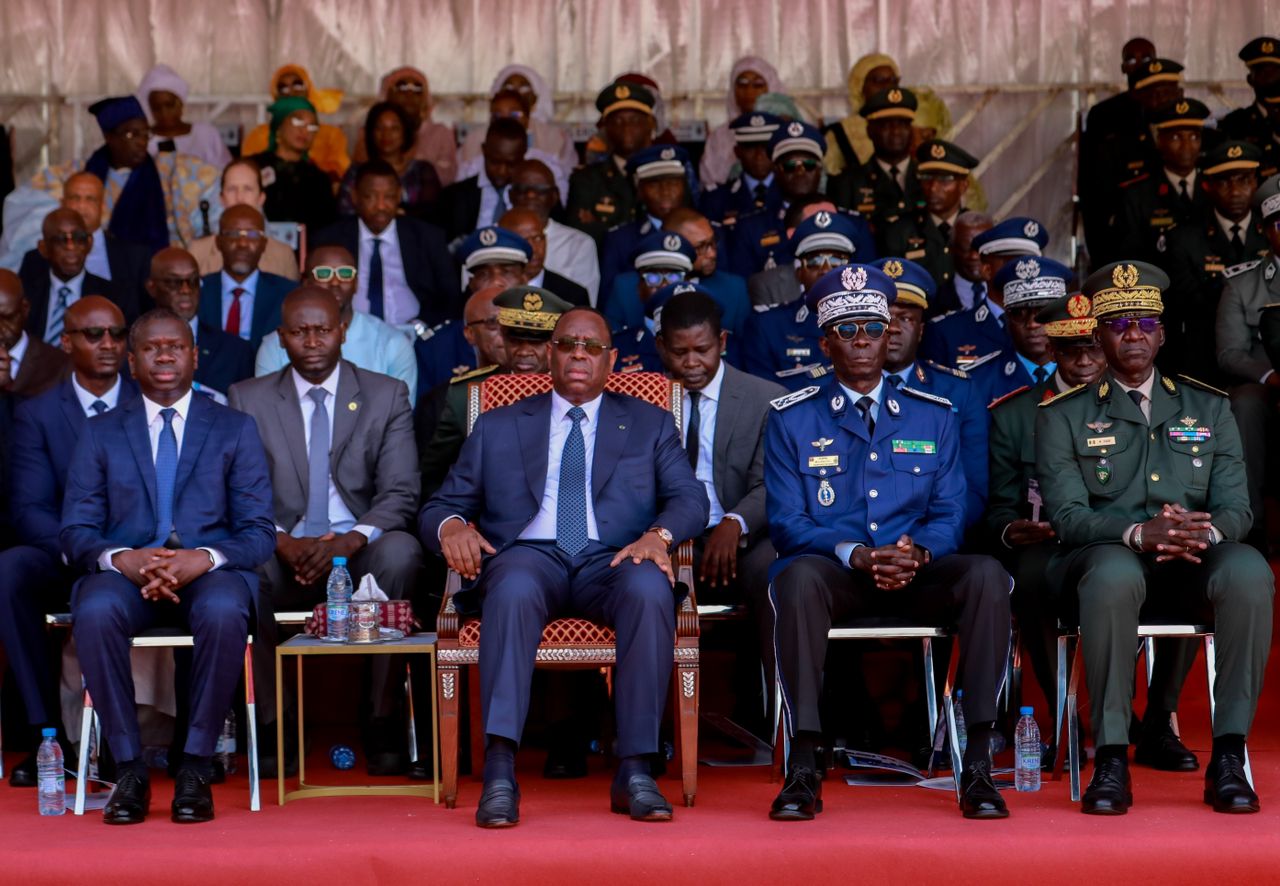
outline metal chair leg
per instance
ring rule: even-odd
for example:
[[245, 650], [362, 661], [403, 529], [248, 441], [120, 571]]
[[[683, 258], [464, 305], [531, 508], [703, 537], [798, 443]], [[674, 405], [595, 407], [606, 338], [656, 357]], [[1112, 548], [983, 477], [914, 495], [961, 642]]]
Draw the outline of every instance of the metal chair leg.
[[929, 736], [931, 740], [937, 730], [938, 714], [938, 703], [936, 695], [936, 690], [933, 655], [931, 638], [925, 636], [922, 640], [923, 653], [924, 687], [926, 698], [926, 706], [928, 714]]
[[1056, 749], [1052, 776], [1053, 780], [1060, 780], [1065, 762], [1064, 712], [1067, 687], [1067, 648], [1070, 638], [1068, 634], [1060, 634], [1057, 639], [1056, 695], [1055, 702], [1055, 724], [1054, 741]]
[[[245, 645], [245, 680], [247, 740], [247, 755], [249, 771], [250, 793], [250, 809], [254, 812], [260, 811], [261, 807], [256, 707], [256, 697], [253, 677], [252, 656], [252, 640]], [[278, 759], [278, 764], [282, 769], [285, 761]]]
[[413, 689], [410, 663], [406, 660], [406, 667], [405, 690], [407, 702], [407, 719], [409, 754], [410, 763], [416, 763], [418, 759], [415, 710], [414, 705]]
[[1072, 661], [1066, 701], [1068, 722], [1067, 751], [1070, 770], [1070, 782], [1071, 800], [1078, 803], [1081, 797], [1080, 778], [1081, 763], [1079, 751], [1079, 730], [1078, 693], [1080, 645], [1078, 642]]
[[951, 654], [943, 694], [943, 704], [947, 727], [955, 793], [958, 803], [961, 798], [961, 773], [963, 769], [963, 760], [961, 755], [954, 703], [954, 687], [957, 674], [959, 657], [959, 644], [954, 641], [951, 645]]
[[94, 716], [91, 697], [86, 687], [84, 693], [84, 703], [82, 715], [80, 747], [78, 757], [76, 789], [74, 807], [74, 815], [84, 815], [86, 787], [90, 747], [90, 736]]

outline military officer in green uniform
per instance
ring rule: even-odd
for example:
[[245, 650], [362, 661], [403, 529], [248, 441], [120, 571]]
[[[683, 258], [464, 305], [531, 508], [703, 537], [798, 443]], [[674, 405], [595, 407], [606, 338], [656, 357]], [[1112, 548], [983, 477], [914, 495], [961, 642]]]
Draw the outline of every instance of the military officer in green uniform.
[[421, 465], [425, 499], [437, 490], [456, 460], [467, 434], [468, 398], [469, 386], [499, 372], [517, 373], [538, 373], [548, 371], [548, 355], [546, 345], [561, 314], [573, 306], [544, 289], [528, 286], [517, 286], [504, 291], [494, 299], [498, 312], [498, 322], [502, 336], [504, 360], [500, 365], [487, 365], [452, 378], [446, 397], [446, 401], [430, 443], [421, 453]]
[[923, 206], [905, 214], [880, 233], [877, 249], [881, 255], [904, 257], [924, 267], [940, 288], [953, 280], [955, 268], [951, 247], [952, 233], [958, 217], [963, 210], [963, 199], [968, 190], [970, 172], [978, 166], [979, 161], [961, 148], [949, 142], [935, 139], [920, 144], [915, 156]]
[[1268, 563], [1256, 550], [1240, 542], [1252, 522], [1239, 435], [1225, 395], [1188, 377], [1168, 377], [1153, 367], [1164, 335], [1160, 319], [1168, 276], [1154, 266], [1134, 261], [1103, 266], [1085, 282], [1107, 368], [1099, 382], [1071, 389], [1039, 406], [1035, 433], [1037, 474], [1046, 514], [1062, 546], [1049, 562], [1049, 574], [1066, 612], [1076, 603], [1097, 750], [1092, 778], [1081, 804], [1085, 814], [1125, 814], [1133, 800], [1126, 756], [1138, 626], [1140, 619], [1213, 620], [1218, 657], [1212, 753], [1205, 775], [1203, 799], [1219, 812], [1256, 813], [1260, 802], [1245, 774], [1245, 741], [1255, 713], [1270, 645], [1274, 578]]
[[877, 236], [904, 215], [913, 214], [923, 202], [915, 163], [910, 151], [912, 124], [918, 104], [916, 96], [909, 89], [894, 87], [876, 93], [865, 102], [858, 113], [867, 120], [867, 134], [874, 147], [873, 157], [860, 166], [847, 169], [829, 181], [827, 192], [839, 207], [855, 210], [868, 219]]
[[655, 100], [653, 93], [640, 84], [614, 82], [598, 95], [596, 106], [600, 113], [600, 128], [611, 153], [604, 161], [588, 165], [573, 172], [570, 177], [566, 214], [566, 222], [593, 236], [599, 245], [608, 229], [635, 219], [638, 205], [636, 186], [625, 168], [627, 159], [652, 143], [655, 124], [653, 111]]
[[1229, 139], [1248, 140], [1260, 148], [1271, 139], [1272, 127], [1262, 98], [1267, 88], [1280, 82], [1280, 39], [1268, 36], [1262, 36], [1253, 39], [1239, 51], [1238, 56], [1248, 70], [1247, 81], [1254, 91], [1254, 101], [1247, 106], [1234, 110], [1223, 118], [1218, 127]]
[[1227, 141], [1206, 153], [1200, 173], [1212, 210], [1201, 224], [1179, 226], [1166, 237], [1167, 246], [1163, 266], [1168, 270], [1171, 281], [1164, 320], [1167, 342], [1161, 353], [1161, 368], [1171, 372], [1181, 372], [1218, 385], [1220, 377], [1213, 337], [1203, 333], [1214, 318], [1224, 285], [1226, 269], [1267, 256], [1270, 250], [1260, 217], [1251, 205], [1258, 186], [1257, 172], [1262, 153], [1249, 142]]

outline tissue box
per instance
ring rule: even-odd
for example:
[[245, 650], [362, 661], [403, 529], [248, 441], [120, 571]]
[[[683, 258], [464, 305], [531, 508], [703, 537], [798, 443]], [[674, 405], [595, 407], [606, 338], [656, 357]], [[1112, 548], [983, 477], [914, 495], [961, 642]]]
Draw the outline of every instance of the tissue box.
[[[407, 635], [413, 633], [417, 626], [410, 601], [404, 600], [393, 600], [381, 603], [381, 626], [399, 630]], [[323, 636], [327, 628], [327, 612], [325, 603], [315, 605], [312, 617], [307, 620], [306, 632], [315, 636]]]

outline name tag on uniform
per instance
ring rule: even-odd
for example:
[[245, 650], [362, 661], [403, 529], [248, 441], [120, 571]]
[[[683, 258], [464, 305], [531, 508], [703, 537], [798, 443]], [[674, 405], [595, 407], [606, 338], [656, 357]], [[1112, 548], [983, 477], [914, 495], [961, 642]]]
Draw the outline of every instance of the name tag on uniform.
[[1148, 220], [1151, 227], [1167, 227], [1175, 224], [1175, 219], [1168, 217], [1153, 217]]
[[1116, 436], [1102, 436], [1100, 437], [1093, 437], [1087, 438], [1087, 447], [1093, 448], [1097, 447], [1112, 446], [1116, 444]]
[[771, 232], [760, 238], [759, 245], [763, 247], [772, 246], [778, 244], [780, 241], [780, 235], [775, 232]]
[[786, 348], [786, 357], [809, 357], [811, 354], [811, 348]]
[[812, 468], [819, 467], [839, 467], [839, 455], [820, 455], [818, 456], [810, 456], [808, 459], [808, 467]]
[[1204, 442], [1210, 439], [1212, 434], [1211, 429], [1207, 427], [1171, 427], [1168, 432], [1170, 441], [1177, 443], [1195, 443]]
[[1204, 266], [1204, 271], [1208, 273], [1222, 273], [1225, 269], [1225, 265], [1222, 263], [1212, 263], [1206, 262]]
[[602, 202], [595, 205], [595, 212], [603, 214], [611, 214], [617, 210], [616, 205], [610, 202]]
[[918, 249], [914, 250], [910, 250], [906, 252], [904, 257], [909, 260], [914, 260], [922, 258], [926, 256], [926, 250], [922, 249]]
[[936, 454], [936, 441], [904, 440], [896, 439], [892, 441], [892, 452], [896, 453], [913, 454]]

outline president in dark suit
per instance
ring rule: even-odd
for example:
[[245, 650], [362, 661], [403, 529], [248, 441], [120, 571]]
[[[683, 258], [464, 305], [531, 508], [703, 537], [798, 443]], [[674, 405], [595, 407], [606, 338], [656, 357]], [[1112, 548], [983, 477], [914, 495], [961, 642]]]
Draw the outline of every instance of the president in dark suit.
[[295, 281], [260, 270], [259, 265], [267, 244], [264, 218], [256, 207], [242, 204], [227, 209], [220, 219], [216, 245], [223, 259], [223, 271], [203, 277], [200, 289], [200, 317], [203, 324], [236, 336], [248, 342], [255, 352], [264, 336], [279, 325], [281, 302], [296, 285]]
[[[42, 618], [46, 612], [64, 610], [74, 573], [63, 565], [57, 541], [67, 469], [77, 440], [87, 419], [129, 402], [137, 394], [137, 385], [119, 374], [125, 353], [125, 321], [118, 307], [100, 296], [87, 296], [68, 308], [62, 342], [70, 355], [74, 373], [54, 389], [18, 405], [6, 469], [12, 481], [7, 513], [18, 545], [0, 553], [0, 641], [25, 706], [35, 748], [43, 727], [55, 727], [65, 743], [59, 710], [56, 671], [50, 665], [50, 649]], [[9, 772], [11, 786], [36, 786], [36, 754], [32, 753]]]
[[[261, 589], [255, 650], [261, 679], [257, 681], [263, 711], [274, 712], [275, 610], [309, 608], [325, 600], [325, 583], [334, 557], [346, 557], [354, 583], [371, 574], [390, 600], [407, 599], [422, 567], [422, 548], [410, 530], [419, 498], [420, 478], [406, 383], [359, 367], [340, 358], [344, 334], [337, 301], [329, 289], [313, 284], [294, 290], [285, 301], [280, 336], [290, 364], [279, 371], [234, 385], [229, 405], [252, 416], [260, 431], [271, 467], [276, 554], [259, 569]], [[366, 764], [371, 775], [402, 773], [407, 765], [400, 709], [402, 699], [390, 679], [392, 659], [377, 655], [372, 662], [372, 721], [366, 731]]]
[[358, 288], [353, 301], [354, 308], [400, 327], [418, 318], [431, 325], [461, 317], [463, 304], [457, 267], [448, 251], [443, 231], [415, 218], [397, 215], [401, 194], [400, 180], [394, 169], [384, 161], [376, 160], [363, 164], [357, 174], [355, 188], [356, 218], [343, 218], [316, 234], [313, 245], [339, 245], [357, 258]]
[[73, 210], [59, 208], [49, 213], [44, 220], [38, 252], [45, 260], [43, 269], [24, 263], [25, 274], [20, 274], [25, 295], [31, 306], [25, 328], [34, 337], [58, 348], [67, 308], [77, 300], [91, 294], [102, 295], [117, 303], [128, 321], [137, 316], [136, 295], [116, 296], [111, 283], [85, 270], [85, 261], [89, 252], [92, 236], [86, 228], [83, 219]]
[[210, 783], [215, 744], [240, 675], [257, 587], [256, 569], [272, 555], [274, 540], [268, 463], [252, 419], [191, 391], [196, 358], [189, 325], [170, 311], [157, 309], [142, 316], [130, 330], [130, 368], [143, 396], [87, 423], [68, 469], [59, 544], [69, 566], [90, 573], [73, 587], [74, 634], [86, 680], [118, 768], [118, 783], [103, 812], [108, 824], [132, 824], [145, 820], [150, 802], [149, 778], [142, 754], [130, 666], [129, 637], [158, 624], [175, 623], [194, 634], [190, 724], [175, 784], [172, 817], [177, 822], [203, 822], [214, 817]]
[[514, 757], [527, 713], [535, 652], [546, 622], [571, 612], [612, 625], [617, 631], [618, 667], [614, 685], [620, 767], [611, 791], [611, 808], [639, 820], [670, 820], [673, 811], [649, 774], [648, 755], [655, 753], [673, 657], [676, 594], [669, 552], [675, 542], [700, 535], [708, 522], [708, 503], [666, 411], [627, 397], [602, 392], [616, 358], [605, 319], [592, 308], [575, 308], [561, 315], [549, 346], [553, 391], [481, 416], [442, 487], [418, 516], [422, 542], [443, 557], [467, 582], [456, 603], [484, 614], [479, 667], [486, 747], [483, 791], [476, 817], [480, 827], [507, 827], [518, 823], [519, 792], [514, 775]]
[[24, 295], [22, 282], [16, 274], [6, 269], [0, 269], [0, 370], [0, 388], [15, 399], [37, 395], [50, 388], [69, 373], [69, 363], [64, 353], [28, 333], [25, 328], [31, 307]]
[[156, 306], [173, 311], [191, 326], [197, 349], [197, 358], [193, 386], [196, 391], [206, 393], [225, 405], [227, 392], [236, 382], [253, 377], [255, 352], [249, 341], [224, 331], [200, 318], [201, 296], [201, 280], [196, 258], [179, 247], [168, 247], [152, 257], [146, 291]]

